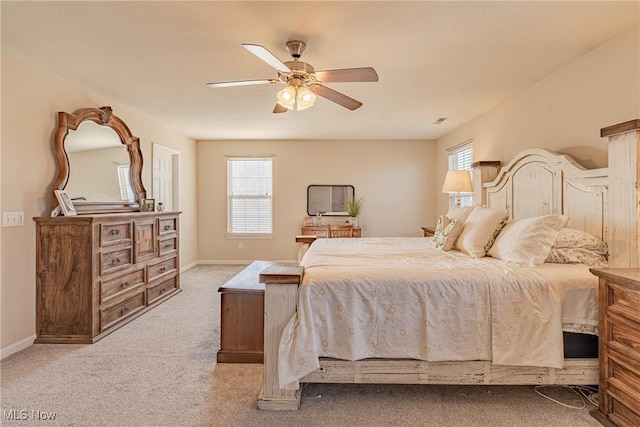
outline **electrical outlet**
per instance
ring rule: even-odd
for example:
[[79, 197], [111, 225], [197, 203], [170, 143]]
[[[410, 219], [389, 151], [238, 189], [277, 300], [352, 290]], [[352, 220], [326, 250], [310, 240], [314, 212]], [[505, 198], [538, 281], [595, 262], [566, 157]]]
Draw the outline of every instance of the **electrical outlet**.
[[7, 227], [22, 226], [24, 225], [24, 212], [3, 212], [3, 227]]
[[238, 248], [240, 249], [244, 249], [244, 245], [243, 242], [239, 242], [238, 244]]

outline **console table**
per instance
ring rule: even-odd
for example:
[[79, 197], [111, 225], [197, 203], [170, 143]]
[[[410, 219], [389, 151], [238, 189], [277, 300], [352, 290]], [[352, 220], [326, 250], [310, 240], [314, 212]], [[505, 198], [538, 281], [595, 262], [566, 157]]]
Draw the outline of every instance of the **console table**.
[[[318, 226], [303, 226], [301, 229], [301, 235], [310, 236], [315, 236], [319, 238], [330, 238], [329, 229], [329, 225], [322, 225]], [[353, 238], [358, 238], [362, 237], [362, 231], [361, 227], [353, 227]]]

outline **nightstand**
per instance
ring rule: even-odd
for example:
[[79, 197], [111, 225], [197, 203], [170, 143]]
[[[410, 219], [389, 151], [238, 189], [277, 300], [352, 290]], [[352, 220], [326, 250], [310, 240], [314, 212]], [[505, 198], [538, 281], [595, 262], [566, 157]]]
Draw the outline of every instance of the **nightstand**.
[[640, 274], [640, 269], [611, 268], [613, 269], [590, 269], [592, 273], [599, 277], [598, 301], [599, 319], [599, 409], [590, 413], [605, 426], [640, 426]]
[[421, 228], [423, 231], [423, 236], [426, 237], [433, 237], [435, 233], [435, 227], [421, 227]]

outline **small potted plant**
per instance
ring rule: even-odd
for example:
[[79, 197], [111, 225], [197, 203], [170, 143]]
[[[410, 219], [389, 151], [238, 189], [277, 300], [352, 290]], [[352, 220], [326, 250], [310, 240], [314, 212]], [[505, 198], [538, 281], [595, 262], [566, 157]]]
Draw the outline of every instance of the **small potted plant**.
[[359, 213], [360, 213], [362, 205], [362, 199], [355, 199], [355, 197], [350, 197], [345, 203], [345, 209], [351, 218], [351, 223], [353, 226], [357, 226]]

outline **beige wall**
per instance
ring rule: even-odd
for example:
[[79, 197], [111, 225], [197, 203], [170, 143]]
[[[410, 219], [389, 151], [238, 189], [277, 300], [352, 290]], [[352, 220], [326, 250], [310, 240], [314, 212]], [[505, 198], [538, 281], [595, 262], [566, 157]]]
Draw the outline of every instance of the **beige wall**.
[[2, 265], [1, 269], [0, 346], [4, 355], [30, 342], [35, 333], [35, 225], [31, 218], [48, 214], [51, 209], [51, 195], [48, 190], [56, 172], [51, 145], [51, 139], [56, 126], [56, 112], [61, 111], [72, 112], [80, 108], [111, 105], [115, 114], [126, 122], [134, 134], [140, 138], [143, 155], [147, 161], [143, 169], [143, 182], [149, 192], [151, 184], [151, 143], [156, 142], [181, 151], [181, 205], [184, 212], [181, 222], [181, 259], [183, 264], [193, 263], [197, 258], [196, 208], [195, 141], [171, 131], [132, 111], [86, 89], [62, 80], [50, 74], [31, 67], [7, 55], [2, 55], [1, 134], [2, 145], [1, 194], [2, 211], [23, 211], [25, 216], [24, 227], [1, 228]]
[[[509, 161], [516, 153], [526, 149], [540, 147], [572, 155], [587, 168], [607, 167], [607, 138], [600, 138], [600, 128], [630, 120], [640, 118], [640, 27], [636, 26], [617, 36], [543, 79], [509, 98], [498, 106], [441, 138], [437, 142], [437, 185], [442, 185], [446, 171], [446, 149], [473, 138], [474, 161], [487, 160]], [[446, 196], [437, 195], [437, 212], [445, 212], [447, 205]]]
[[[400, 140], [395, 141], [264, 141], [198, 141], [198, 157], [199, 238], [198, 247], [199, 260], [207, 261], [264, 259], [269, 260], [296, 260], [297, 248], [294, 237], [298, 234], [306, 213], [306, 189], [309, 184], [349, 184], [354, 186], [356, 198], [363, 198], [363, 206], [359, 221], [365, 236], [418, 236], [421, 226], [435, 224], [434, 195], [434, 143], [430, 141]], [[274, 201], [273, 240], [248, 239], [226, 239], [226, 159], [227, 155], [273, 155]], [[324, 221], [344, 221], [344, 217], [325, 217]], [[238, 249], [238, 242], [243, 242], [244, 249]]]

